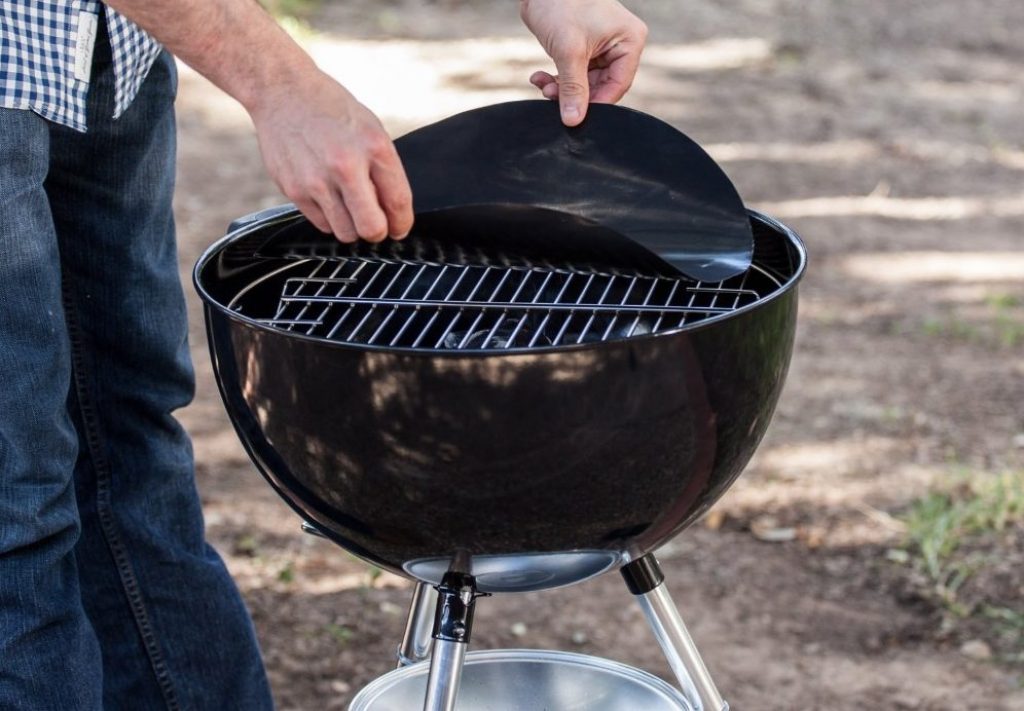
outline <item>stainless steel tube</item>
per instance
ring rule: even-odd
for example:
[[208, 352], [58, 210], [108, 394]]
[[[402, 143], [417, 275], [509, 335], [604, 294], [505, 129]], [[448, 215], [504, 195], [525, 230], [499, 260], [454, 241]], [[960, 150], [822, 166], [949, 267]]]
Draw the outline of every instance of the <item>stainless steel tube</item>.
[[433, 642], [432, 631], [435, 610], [437, 603], [437, 592], [431, 585], [420, 582], [416, 585], [410, 606], [408, 618], [402, 642], [398, 649], [398, 667], [404, 667], [424, 660], [429, 656]]
[[728, 711], [728, 705], [718, 691], [679, 613], [663, 583], [651, 590], [636, 597], [653, 632], [681, 686], [681, 690], [697, 711]]
[[432, 653], [424, 707], [424, 711], [454, 711], [467, 645], [466, 643], [437, 639]]

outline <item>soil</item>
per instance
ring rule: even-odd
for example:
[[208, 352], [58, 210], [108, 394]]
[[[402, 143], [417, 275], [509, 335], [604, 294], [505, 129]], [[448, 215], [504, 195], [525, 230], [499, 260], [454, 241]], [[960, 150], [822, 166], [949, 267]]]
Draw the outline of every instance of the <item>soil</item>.
[[[993, 628], [951, 618], [910, 568], [890, 559], [904, 536], [899, 515], [955, 466], [983, 474], [1024, 467], [1024, 343], [1014, 324], [1024, 324], [1024, 43], [1024, 5], [1017, 0], [935, 0], [894, 4], [862, 0], [698, 0], [688, 3], [649, 0], [629, 3], [651, 27], [650, 48], [627, 104], [668, 120], [706, 147], [728, 172], [748, 204], [783, 219], [804, 236], [812, 263], [801, 289], [801, 313], [794, 362], [769, 434], [747, 471], [709, 517], [660, 551], [670, 587], [716, 681], [734, 709], [761, 711], [800, 709], [1024, 709], [1020, 664], [977, 658], [979, 646], [1011, 654]], [[198, 301], [190, 294], [198, 396], [181, 417], [193, 435], [210, 539], [225, 557], [253, 613], [280, 709], [342, 709], [365, 682], [393, 668], [411, 583], [369, 568], [340, 549], [299, 532], [299, 520], [260, 479], [238, 444], [218, 398], [209, 362]], [[549, 64], [518, 21], [514, 2], [325, 2], [311, 18], [306, 40], [322, 66], [348, 84], [396, 135], [464, 108], [532, 95], [526, 77]], [[183, 67], [179, 96], [180, 170], [177, 205], [182, 275], [233, 218], [283, 201], [263, 171], [256, 142], [244, 111]], [[474, 648], [545, 647], [612, 657], [670, 678], [667, 666], [617, 574], [566, 589], [485, 599], [478, 607]], [[989, 548], [1004, 564], [971, 584], [1002, 604], [1019, 607], [1024, 591], [1021, 536]]]

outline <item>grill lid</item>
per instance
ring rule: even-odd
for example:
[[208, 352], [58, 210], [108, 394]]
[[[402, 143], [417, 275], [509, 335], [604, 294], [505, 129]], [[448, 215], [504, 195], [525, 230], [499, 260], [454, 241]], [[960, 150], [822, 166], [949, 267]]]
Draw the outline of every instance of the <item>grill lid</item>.
[[394, 141], [413, 189], [418, 214], [449, 208], [473, 205], [516, 205], [548, 208], [575, 215], [626, 235], [687, 276], [703, 281], [719, 281], [744, 272], [752, 262], [753, 240], [748, 215], [737, 192], [721, 168], [697, 144], [670, 125], [640, 112], [612, 105], [591, 104], [585, 122], [576, 128], [566, 128], [561, 122], [556, 101], [518, 101], [471, 110], [414, 131]]

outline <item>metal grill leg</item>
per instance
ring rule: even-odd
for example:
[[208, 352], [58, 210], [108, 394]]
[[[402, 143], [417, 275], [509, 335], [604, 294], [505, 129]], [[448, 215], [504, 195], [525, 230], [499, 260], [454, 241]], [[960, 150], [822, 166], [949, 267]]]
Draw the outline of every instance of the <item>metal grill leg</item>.
[[432, 654], [426, 695], [424, 705], [424, 711], [454, 711], [467, 645], [463, 643], [444, 640], [437, 640]]
[[718, 691], [676, 607], [664, 586], [664, 576], [655, 557], [650, 554], [622, 568], [622, 574], [628, 586], [640, 605], [648, 622], [680, 685], [682, 691], [696, 711], [728, 711], [728, 705]]
[[465, 574], [448, 572], [437, 589], [438, 596], [432, 634], [434, 642], [424, 704], [424, 711], [454, 711], [467, 647], [470, 639], [475, 600], [481, 594], [476, 590], [474, 578]]
[[437, 591], [431, 586], [425, 583], [417, 583], [410, 606], [407, 623], [402, 642], [398, 650], [398, 667], [404, 667], [425, 660], [430, 654], [433, 641], [432, 634], [433, 619], [438, 597]]

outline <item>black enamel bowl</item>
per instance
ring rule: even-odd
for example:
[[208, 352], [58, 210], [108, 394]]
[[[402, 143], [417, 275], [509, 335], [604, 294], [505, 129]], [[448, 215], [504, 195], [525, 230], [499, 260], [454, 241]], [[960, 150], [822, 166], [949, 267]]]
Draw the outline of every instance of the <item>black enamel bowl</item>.
[[756, 301], [676, 328], [587, 343], [482, 350], [398, 347], [339, 342], [280, 327], [257, 314], [267, 303], [239, 309], [238, 296], [307, 262], [259, 254], [262, 245], [285, 228], [310, 230], [293, 210], [250, 218], [213, 246], [198, 260], [193, 279], [203, 301], [215, 372], [228, 413], [248, 453], [271, 485], [306, 521], [355, 555], [390, 571], [435, 584], [452, 564], [476, 575], [482, 591], [537, 590], [576, 582], [629, 562], [657, 548], [704, 513], [739, 475], [765, 432], [780, 393], [791, 356], [797, 312], [797, 285], [807, 262], [803, 244], [791, 230], [766, 216], [749, 213], [755, 239], [754, 261], [745, 284], [758, 284]]

